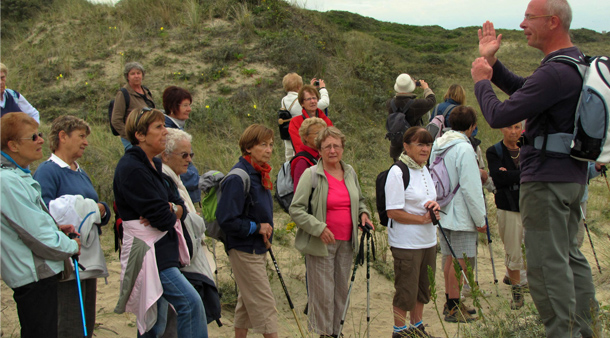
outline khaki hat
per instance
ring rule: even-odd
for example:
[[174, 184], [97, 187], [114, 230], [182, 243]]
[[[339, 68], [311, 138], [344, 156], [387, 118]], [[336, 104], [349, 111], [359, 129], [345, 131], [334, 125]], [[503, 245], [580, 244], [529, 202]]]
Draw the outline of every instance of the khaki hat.
[[412, 79], [410, 75], [404, 73], [402, 74], [401, 74], [397, 77], [396, 82], [394, 88], [397, 93], [410, 93], [414, 91], [416, 87], [415, 83]]

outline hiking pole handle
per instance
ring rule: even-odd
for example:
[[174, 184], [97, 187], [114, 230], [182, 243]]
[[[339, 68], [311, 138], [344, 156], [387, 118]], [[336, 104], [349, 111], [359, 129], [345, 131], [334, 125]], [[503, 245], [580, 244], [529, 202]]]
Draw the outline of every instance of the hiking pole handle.
[[431, 207], [429, 208], [428, 209], [433, 225], [438, 225], [439, 223], [438, 219], [437, 218], [433, 208]]

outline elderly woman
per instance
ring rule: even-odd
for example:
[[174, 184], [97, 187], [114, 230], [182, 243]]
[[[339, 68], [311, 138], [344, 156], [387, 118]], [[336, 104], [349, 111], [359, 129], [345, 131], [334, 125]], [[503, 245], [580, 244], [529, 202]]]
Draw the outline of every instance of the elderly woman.
[[11, 112], [24, 112], [33, 118], [39, 124], [39, 113], [19, 92], [6, 88], [6, 81], [8, 74], [8, 68], [2, 63], [0, 63], [0, 102], [1, 112], [0, 117]]
[[[386, 106], [389, 114], [406, 110], [405, 114], [405, 118], [410, 126], [422, 125], [422, 117], [435, 105], [436, 101], [435, 95], [424, 80], [415, 81], [409, 74], [403, 73], [397, 77], [394, 88], [396, 93], [395, 96], [386, 102]], [[390, 155], [396, 162], [402, 152], [403, 148], [399, 140], [397, 143], [393, 141], [390, 146]], [[413, 93], [419, 85], [423, 90], [423, 98], [417, 98], [417, 95]]]
[[1, 262], [3, 280], [14, 292], [13, 296], [16, 303], [21, 329], [21, 337], [58, 337], [58, 295], [57, 290], [58, 276], [64, 269], [64, 261], [80, 251], [80, 239], [69, 239], [65, 234], [76, 232], [73, 225], [57, 225], [51, 216], [42, 205], [42, 199], [38, 182], [33, 179], [28, 168], [31, 163], [42, 158], [42, 146], [44, 142], [36, 121], [25, 113], [18, 112], [5, 114], [0, 120], [1, 150], [0, 182], [2, 187], [0, 196], [1, 230], [0, 244], [2, 248]]
[[466, 96], [465, 89], [461, 85], [457, 84], [452, 84], [448, 89], [443, 98], [444, 102], [438, 104], [429, 120], [432, 120], [435, 116], [440, 115], [444, 115], [445, 127], [450, 127], [449, 120], [449, 116], [452, 110], [457, 106], [466, 104]]
[[318, 102], [320, 99], [320, 93], [313, 85], [304, 85], [298, 93], [298, 102], [303, 108], [300, 116], [293, 117], [290, 122], [289, 131], [294, 151], [297, 152], [301, 151], [302, 142], [299, 133], [300, 127], [304, 120], [311, 117], [318, 117], [324, 120], [329, 127], [333, 125], [331, 121], [318, 106]]
[[[99, 202], [99, 198], [88, 175], [76, 162], [83, 154], [88, 144], [87, 138], [90, 133], [90, 126], [83, 120], [73, 116], [66, 115], [56, 118], [52, 123], [49, 137], [52, 154], [49, 160], [40, 164], [33, 177], [40, 183], [44, 202], [57, 222], [62, 223], [73, 223], [81, 235], [83, 243], [79, 263], [87, 269], [79, 273], [87, 323], [88, 336], [93, 336], [96, 313], [96, 298], [97, 278], [108, 277], [106, 264], [99, 237], [101, 230], [100, 226], [107, 224], [110, 217], [110, 211], [106, 203]], [[58, 328], [60, 337], [82, 337], [82, 325], [79, 300], [74, 295], [78, 294], [74, 273], [68, 281], [59, 283], [58, 290], [59, 300], [59, 319]]]
[[294, 184], [294, 190], [295, 192], [301, 176], [306, 169], [317, 163], [320, 157], [319, 152], [315, 146], [315, 139], [319, 132], [327, 127], [326, 122], [319, 118], [314, 117], [305, 120], [299, 129], [299, 133], [303, 144], [301, 147], [301, 151], [294, 156], [291, 163], [291, 174]]
[[125, 149], [126, 150], [132, 146], [127, 137], [125, 127], [125, 122], [130, 112], [136, 109], [140, 109], [144, 107], [155, 108], [155, 104], [153, 100], [152, 94], [149, 89], [142, 85], [145, 74], [144, 66], [137, 62], [128, 62], [125, 65], [123, 74], [127, 82], [116, 94], [112, 114], [111, 125], [117, 133], [120, 137]]
[[217, 291], [209, 261], [209, 252], [204, 242], [205, 237], [204, 233], [206, 229], [203, 218], [197, 214], [195, 206], [190, 198], [189, 193], [179, 176], [185, 173], [194, 156], [191, 145], [192, 135], [178, 129], [168, 129], [167, 141], [165, 151], [158, 155], [163, 161], [162, 171], [169, 180], [170, 188], [174, 190], [185, 203], [185, 210], [188, 214], [185, 218], [184, 224], [192, 242], [192, 257], [189, 265], [180, 269], [201, 295], [202, 290], [212, 288], [216, 297], [206, 292], [206, 298], [203, 299], [208, 323], [220, 317], [220, 305], [217, 295]]
[[[127, 150], [125, 154], [120, 160], [115, 171], [113, 188], [118, 211], [123, 220], [124, 230], [124, 242], [121, 256], [122, 274], [122, 282], [129, 280], [133, 282], [122, 284], [118, 303], [115, 312], [120, 313], [127, 311], [135, 313], [137, 321], [138, 334], [156, 337], [156, 306], [150, 306], [149, 299], [157, 300], [157, 306], [163, 311], [164, 302], [158, 301], [161, 297], [172, 305], [177, 312], [178, 330], [178, 337], [207, 337], [206, 316], [200, 296], [178, 268], [189, 263], [188, 249], [183, 233], [181, 223], [186, 215], [184, 202], [180, 197], [168, 189], [162, 175], [161, 160], [154, 157], [165, 150], [167, 133], [164, 123], [164, 113], [155, 109], [144, 108], [131, 112], [126, 122], [126, 134], [133, 147]], [[159, 318], [160, 327], [165, 325], [165, 318]]]
[[278, 337], [277, 330], [277, 315], [274, 298], [266, 271], [266, 254], [271, 243], [273, 231], [273, 202], [271, 192], [273, 186], [270, 176], [271, 167], [269, 163], [273, 149], [273, 131], [263, 125], [253, 124], [247, 128], [240, 137], [239, 144], [242, 155], [221, 184], [222, 194], [218, 203], [216, 214], [219, 225], [226, 235], [225, 248], [228, 254], [239, 291], [234, 320], [235, 338], [246, 338], [249, 329], [268, 338]]
[[[166, 88], [163, 94], [163, 104], [165, 111], [165, 128], [172, 128], [184, 130], [186, 121], [189, 117], [191, 111], [192, 97], [190, 93], [185, 89], [175, 86], [171, 86]], [[188, 170], [180, 175], [181, 180], [188, 191], [191, 201], [196, 204], [201, 202], [201, 191], [198, 186], [199, 182], [199, 172], [191, 160], [188, 166]]]
[[[372, 225], [354, 168], [342, 161], [342, 157], [345, 145], [345, 137], [336, 127], [330, 127], [321, 131], [315, 139], [316, 147], [321, 152], [321, 159], [316, 166], [309, 168], [301, 177], [290, 208], [290, 214], [298, 228], [295, 240], [295, 247], [305, 255], [308, 287], [308, 302], [309, 328], [322, 337], [337, 336], [340, 326], [341, 315], [346, 305], [351, 262], [357, 248], [357, 233], [358, 223]], [[313, 180], [317, 182], [312, 192]]]
[[[403, 136], [404, 152], [400, 155], [399, 160], [389, 171], [385, 185], [386, 209], [391, 223], [388, 227], [388, 240], [394, 260], [395, 282], [395, 293], [393, 301], [394, 325], [393, 337], [431, 337], [426, 331], [422, 321], [424, 304], [430, 301], [430, 287], [428, 277], [428, 267], [435, 271], [436, 265], [436, 228], [432, 223], [429, 209], [435, 210], [438, 219], [440, 207], [436, 201], [436, 191], [426, 164], [430, 154], [433, 140], [429, 132], [423, 127], [410, 127]], [[403, 172], [408, 170], [409, 181], [405, 182]], [[409, 312], [410, 324], [406, 324], [407, 312]]]
[[[282, 98], [281, 103], [282, 109], [286, 109], [291, 115], [290, 119], [282, 121], [289, 124], [292, 117], [296, 117], [302, 115], [302, 107], [298, 100], [298, 93], [303, 86], [303, 80], [301, 76], [296, 73], [287, 73], [284, 77], [282, 82], [284, 91], [287, 92], [286, 96]], [[310, 84], [318, 89], [321, 96], [318, 103], [318, 108], [324, 110], [328, 108], [329, 104], [329, 97], [327, 89], [326, 89], [324, 80], [314, 78], [310, 80]], [[289, 161], [294, 156], [295, 151], [289, 138], [284, 140], [286, 161]]]

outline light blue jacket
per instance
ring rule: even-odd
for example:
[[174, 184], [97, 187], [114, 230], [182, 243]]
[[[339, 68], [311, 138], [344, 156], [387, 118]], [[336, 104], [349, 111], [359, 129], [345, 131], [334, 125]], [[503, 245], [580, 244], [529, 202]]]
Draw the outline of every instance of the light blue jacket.
[[76, 241], [68, 238], [58, 227], [47, 211], [42, 200], [40, 184], [33, 179], [28, 170], [24, 170], [17, 166], [4, 152], [1, 157], [0, 182], [2, 187], [0, 196], [1, 230], [0, 242], [1, 248], [1, 275], [6, 284], [13, 289], [61, 273], [64, 268], [64, 260], [68, 259], [74, 254], [78, 252], [78, 245]]
[[485, 224], [485, 202], [483, 197], [482, 186], [477, 159], [473, 147], [464, 133], [451, 130], [447, 132], [441, 137], [436, 140], [433, 145], [430, 159], [430, 163], [446, 149], [452, 146], [445, 156], [445, 165], [447, 169], [451, 183], [452, 191], [459, 182], [460, 186], [454, 197], [447, 206], [441, 209], [447, 214], [441, 214], [441, 218], [440, 222], [443, 228], [456, 231], [476, 231], [476, 227], [483, 227]]

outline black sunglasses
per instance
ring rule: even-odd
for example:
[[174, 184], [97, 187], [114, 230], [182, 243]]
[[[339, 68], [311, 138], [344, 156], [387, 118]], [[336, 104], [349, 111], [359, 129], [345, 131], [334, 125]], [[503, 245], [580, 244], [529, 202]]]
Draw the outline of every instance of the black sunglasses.
[[181, 152], [183, 153], [174, 153], [172, 154], [177, 154], [181, 156], [182, 159], [187, 159], [188, 155], [189, 157], [190, 155], [191, 159], [193, 158], [195, 154], [193, 153]]
[[31, 137], [19, 138], [22, 139], [26, 139], [36, 142], [40, 136], [41, 139], [43, 137], [43, 133], [41, 132], [37, 132], [39, 133], [34, 133]]
[[152, 109], [154, 108], [145, 107], [141, 109], [140, 114], [139, 112], [137, 119], [136, 117], [135, 125], [137, 128], [140, 119], [146, 111], [147, 112], [154, 110]]

